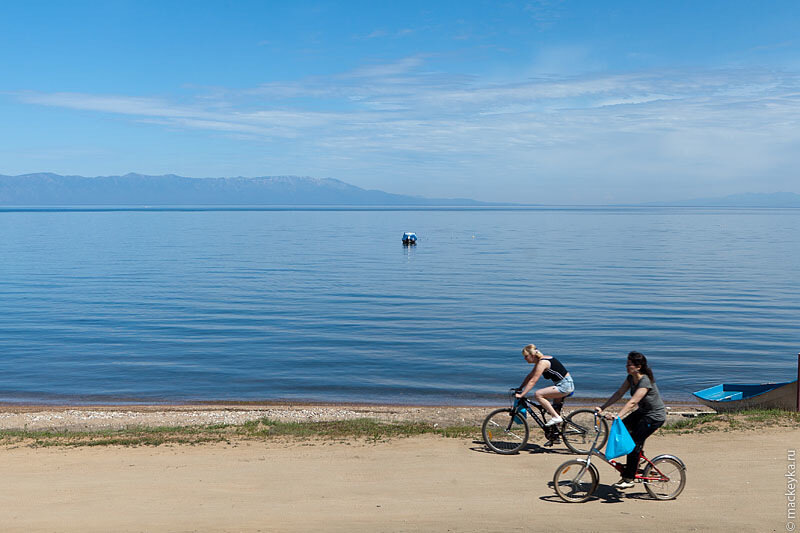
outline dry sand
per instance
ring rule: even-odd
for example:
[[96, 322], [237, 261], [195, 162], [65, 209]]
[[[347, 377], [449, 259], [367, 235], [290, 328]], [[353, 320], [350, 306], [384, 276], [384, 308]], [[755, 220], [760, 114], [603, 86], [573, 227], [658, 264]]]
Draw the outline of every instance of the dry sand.
[[583, 504], [562, 504], [549, 485], [556, 466], [571, 457], [564, 448], [548, 449], [535, 448], [515, 456], [501, 456], [487, 452], [481, 443], [470, 439], [450, 439], [429, 435], [376, 443], [247, 441], [231, 445], [53, 448], [6, 447], [0, 450], [0, 532], [62, 531], [66, 532], [367, 531], [565, 531], [787, 531], [787, 451], [800, 445], [800, 429], [775, 428], [766, 430], [684, 435], [655, 435], [648, 440], [647, 454], [672, 453], [681, 457], [688, 466], [688, 484], [677, 501], [652, 501], [639, 485], [621, 494], [608, 486], [619, 478], [611, 468], [601, 464], [598, 498]]

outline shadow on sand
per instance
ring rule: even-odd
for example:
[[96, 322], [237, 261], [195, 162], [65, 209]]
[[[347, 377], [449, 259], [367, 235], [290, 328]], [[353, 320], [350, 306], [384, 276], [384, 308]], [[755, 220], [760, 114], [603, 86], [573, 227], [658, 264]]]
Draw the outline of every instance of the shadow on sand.
[[[621, 503], [625, 500], [637, 500], [641, 499], [650, 500], [654, 500], [645, 492], [627, 492], [621, 491], [609, 485], [598, 484], [597, 488], [589, 499], [581, 503], [586, 503], [596, 501], [606, 504], [615, 503]], [[552, 503], [569, 504], [562, 500], [555, 492], [553, 482], [551, 481], [547, 484], [553, 492], [553, 494], [539, 497], [540, 500]], [[627, 490], [632, 491], [637, 489], [635, 487]], [[644, 486], [638, 485], [641, 489]]]
[[[540, 446], [542, 445], [534, 443], [527, 443], [520, 451], [508, 456], [521, 455], [547, 454], [562, 455], [574, 455], [572, 452], [565, 448]], [[470, 450], [481, 453], [487, 453], [495, 455], [501, 455], [494, 452], [488, 448], [482, 440], [473, 440]]]

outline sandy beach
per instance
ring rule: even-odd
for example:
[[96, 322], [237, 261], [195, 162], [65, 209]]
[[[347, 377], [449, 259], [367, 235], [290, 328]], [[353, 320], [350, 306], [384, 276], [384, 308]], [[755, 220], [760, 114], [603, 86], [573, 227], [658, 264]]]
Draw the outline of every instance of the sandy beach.
[[[680, 456], [688, 466], [688, 487], [676, 501], [651, 501], [640, 485], [621, 494], [609, 486], [619, 478], [609, 466], [601, 465], [597, 498], [583, 504], [562, 504], [549, 484], [556, 466], [571, 457], [564, 448], [545, 449], [535, 446], [516, 456], [501, 456], [487, 452], [479, 440], [426, 435], [375, 442], [360, 440], [252, 440], [222, 444], [145, 446], [53, 447], [5, 446], [0, 452], [0, 468], [3, 472], [0, 511], [3, 532], [55, 531], [76, 532], [201, 531], [467, 531], [787, 531], [787, 454], [800, 443], [800, 428], [771, 428], [761, 431], [740, 431], [682, 435], [657, 433], [648, 441], [647, 454], [671, 453]], [[44, 411], [40, 409], [27, 412], [64, 417], [64, 411], [114, 412], [85, 408]], [[447, 408], [432, 408], [459, 418], [461, 413]], [[193, 408], [180, 409], [190, 416]]]

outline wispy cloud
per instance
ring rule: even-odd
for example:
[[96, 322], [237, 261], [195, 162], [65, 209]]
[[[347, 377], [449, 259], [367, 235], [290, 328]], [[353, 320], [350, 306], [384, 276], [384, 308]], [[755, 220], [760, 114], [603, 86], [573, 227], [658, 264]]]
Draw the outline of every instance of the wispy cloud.
[[383, 29], [377, 29], [365, 35], [360, 35], [353, 37], [357, 40], [368, 40], [384, 38], [400, 38], [410, 36], [417, 32], [417, 30], [410, 28], [402, 28], [400, 29], [391, 31]]
[[786, 41], [784, 42], [776, 43], [757, 46], [752, 48], [751, 51], [756, 51], [760, 52], [771, 51], [779, 49], [788, 48], [794, 46], [795, 43], [791, 41]]
[[21, 101], [27, 103], [82, 110], [132, 115], [182, 116], [191, 116], [194, 112], [159, 99], [113, 95], [100, 95], [62, 92], [56, 93], [43, 93], [28, 92], [17, 95]]
[[378, 78], [388, 76], [393, 76], [405, 74], [422, 65], [424, 61], [422, 57], [407, 57], [393, 63], [368, 66], [352, 71], [347, 75], [348, 77], [371, 78]]
[[546, 29], [550, 27], [561, 18], [563, 7], [563, 0], [534, 0], [525, 4], [524, 9], [535, 22], [540, 29]]
[[370, 33], [360, 38], [365, 39], [373, 39], [387, 36], [388, 32], [384, 30], [375, 30]]
[[[360, 164], [388, 174], [424, 168], [427, 177], [462, 172], [513, 176], [504, 187], [502, 178], [495, 179], [479, 197], [512, 199], [512, 184], [528, 174], [554, 180], [566, 175], [594, 177], [599, 189], [603, 178], [619, 174], [639, 177], [630, 188], [655, 189], [670, 175], [671, 184], [700, 177], [727, 179], [797, 167], [796, 153], [800, 152], [800, 76], [794, 73], [753, 70], [699, 70], [493, 80], [451, 75], [432, 70], [421, 55], [334, 75], [260, 86], [248, 89], [199, 92], [190, 100], [70, 93], [18, 93], [16, 98], [29, 104], [127, 116], [139, 121], [182, 129], [214, 131], [267, 143], [279, 140], [292, 141], [297, 150], [319, 160], [319, 166], [341, 164], [350, 169]], [[431, 182], [418, 182], [422, 195]]]

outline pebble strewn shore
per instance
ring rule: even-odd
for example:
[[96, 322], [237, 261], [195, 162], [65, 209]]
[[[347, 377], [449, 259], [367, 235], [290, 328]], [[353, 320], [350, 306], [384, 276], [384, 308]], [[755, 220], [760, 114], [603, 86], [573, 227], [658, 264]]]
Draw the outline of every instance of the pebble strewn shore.
[[262, 418], [284, 421], [331, 421], [364, 418], [371, 418], [388, 422], [406, 421], [438, 423], [442, 425], [473, 424], [480, 422], [489, 408], [432, 407], [294, 406], [290, 405], [248, 407], [192, 406], [172, 407], [84, 407], [76, 408], [24, 407], [0, 407], [0, 430], [18, 429], [37, 430], [95, 430], [140, 427], [211, 425], [220, 424], [240, 424]]
[[[212, 405], [123, 407], [117, 406], [65, 407], [0, 405], [0, 430], [10, 430], [14, 429], [70, 431], [116, 429], [139, 427], [214, 425], [219, 424], [239, 424], [263, 418], [281, 421], [329, 421], [370, 418], [386, 422], [421, 422], [434, 424], [443, 427], [457, 425], [479, 425], [492, 407], [373, 406], [355, 405], [301, 405], [282, 404], [278, 405], [258, 405], [224, 406]], [[688, 404], [671, 406], [673, 418], [707, 411], [702, 406]]]

